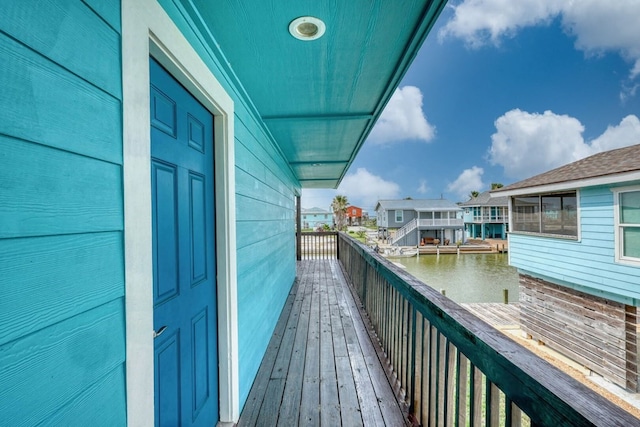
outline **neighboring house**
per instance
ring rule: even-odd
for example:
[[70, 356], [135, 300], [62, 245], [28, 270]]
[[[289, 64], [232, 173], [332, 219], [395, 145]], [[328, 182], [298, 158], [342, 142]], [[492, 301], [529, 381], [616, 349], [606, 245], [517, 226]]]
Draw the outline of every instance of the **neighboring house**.
[[486, 191], [468, 201], [459, 204], [464, 210], [463, 218], [465, 227], [466, 237], [473, 239], [484, 239], [489, 238], [506, 239], [508, 228], [508, 198], [496, 196], [492, 197], [490, 191]]
[[444, 199], [407, 199], [403, 200], [379, 200], [376, 207], [378, 227], [383, 234], [390, 233], [393, 237], [392, 243], [401, 246], [415, 246], [423, 244], [433, 244], [437, 240], [441, 244], [451, 244], [461, 239], [463, 235], [463, 228], [462, 209], [456, 204]]
[[[394, 1], [358, 2], [297, 2], [152, 0], [3, 0], [0, 4], [0, 140], [0, 425], [210, 425], [237, 422], [283, 307], [296, 278], [295, 208], [303, 188], [337, 188], [444, 6], [445, 0], [408, 2], [401, 7]], [[325, 22], [302, 19], [302, 14], [314, 14]]]
[[314, 207], [308, 209], [302, 208], [301, 211], [302, 219], [301, 217], [302, 229], [315, 229], [319, 227], [326, 225], [333, 228], [333, 213], [329, 211], [320, 208]]
[[361, 208], [354, 206], [348, 206], [346, 210], [347, 225], [352, 226], [357, 226], [362, 224], [363, 218], [363, 212]]
[[510, 264], [518, 269], [520, 278], [521, 327], [530, 335], [628, 390], [637, 391], [637, 309], [640, 299], [640, 144], [598, 154], [494, 191], [493, 195], [509, 197], [511, 214], [509, 240]]

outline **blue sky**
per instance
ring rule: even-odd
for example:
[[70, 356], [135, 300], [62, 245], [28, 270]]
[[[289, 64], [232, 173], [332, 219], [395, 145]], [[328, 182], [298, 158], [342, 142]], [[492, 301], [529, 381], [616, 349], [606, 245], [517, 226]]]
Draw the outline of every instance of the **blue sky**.
[[452, 0], [444, 10], [396, 92], [337, 190], [302, 190], [302, 206], [328, 209], [335, 194], [346, 195], [351, 203], [373, 213], [376, 200], [402, 198], [445, 198], [455, 202], [468, 200], [469, 191], [486, 191], [493, 182], [509, 184], [602, 151], [640, 143], [640, 0], [582, 0], [569, 2], [565, 0]]

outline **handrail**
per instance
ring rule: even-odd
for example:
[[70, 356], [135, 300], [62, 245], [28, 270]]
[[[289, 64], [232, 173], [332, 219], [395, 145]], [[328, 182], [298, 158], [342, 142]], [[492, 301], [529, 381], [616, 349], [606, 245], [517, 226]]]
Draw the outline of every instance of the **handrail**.
[[338, 243], [339, 260], [368, 317], [393, 372], [391, 379], [403, 390], [402, 398], [409, 407], [410, 416], [416, 425], [496, 425], [519, 426], [528, 418], [531, 426], [637, 425], [638, 419], [507, 337], [460, 306], [356, 241], [341, 234]]
[[417, 227], [417, 222], [416, 218], [414, 218], [399, 229], [396, 231], [393, 243], [397, 242], [400, 239], [413, 230]]

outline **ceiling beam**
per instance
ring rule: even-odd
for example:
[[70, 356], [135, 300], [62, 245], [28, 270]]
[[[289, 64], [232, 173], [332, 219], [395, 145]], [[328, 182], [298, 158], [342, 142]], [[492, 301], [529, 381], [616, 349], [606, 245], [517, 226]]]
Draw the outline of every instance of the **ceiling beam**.
[[375, 115], [368, 113], [356, 113], [354, 114], [333, 114], [315, 115], [311, 114], [307, 115], [287, 115], [265, 116], [261, 117], [265, 121], [276, 121], [280, 120], [295, 121], [321, 121], [332, 120], [336, 121], [347, 120], [371, 120]]

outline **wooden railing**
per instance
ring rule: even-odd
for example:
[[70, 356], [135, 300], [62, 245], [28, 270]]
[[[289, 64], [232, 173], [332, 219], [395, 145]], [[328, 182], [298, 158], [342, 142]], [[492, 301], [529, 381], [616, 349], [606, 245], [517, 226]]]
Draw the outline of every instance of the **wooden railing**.
[[389, 368], [389, 376], [406, 405], [413, 423], [424, 426], [581, 426], [585, 425], [622, 426], [639, 425], [636, 418], [513, 341], [463, 308], [346, 235], [340, 234], [338, 242], [339, 260], [370, 321]]
[[298, 252], [298, 260], [307, 259], [334, 259], [338, 258], [338, 232], [329, 232], [303, 232], [298, 235], [298, 244], [300, 245], [300, 249]]

